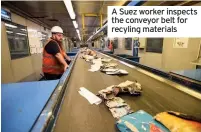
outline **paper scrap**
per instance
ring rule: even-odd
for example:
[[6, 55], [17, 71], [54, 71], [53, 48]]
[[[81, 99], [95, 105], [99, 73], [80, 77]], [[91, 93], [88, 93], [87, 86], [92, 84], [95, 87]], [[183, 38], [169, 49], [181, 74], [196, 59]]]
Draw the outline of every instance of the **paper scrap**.
[[82, 88], [81, 86], [80, 91], [78, 91], [80, 94], [81, 95], [85, 98], [91, 103], [89, 104], [96, 104], [97, 105], [101, 103], [102, 101], [100, 98], [85, 88], [83, 86]]
[[102, 62], [109, 62], [113, 59], [104, 59], [106, 58], [102, 59]]
[[111, 75], [116, 75], [127, 74], [129, 73], [125, 70], [119, 69], [119, 70], [112, 72], [106, 72], [106, 74]]
[[118, 71], [118, 69], [108, 68], [109, 69], [104, 69], [101, 71], [108, 72], [113, 72]]
[[83, 91], [78, 91], [80, 95], [87, 99], [90, 103], [90, 104], [94, 104], [93, 103], [89, 98], [85, 97], [84, 93], [81, 92]]
[[92, 72], [99, 71], [102, 65], [103, 65], [101, 61], [101, 59], [94, 59], [93, 61], [93, 65], [91, 65], [91, 69], [87, 70]]
[[87, 70], [92, 72], [99, 71], [101, 67], [100, 65], [99, 65], [91, 65], [91, 69]]

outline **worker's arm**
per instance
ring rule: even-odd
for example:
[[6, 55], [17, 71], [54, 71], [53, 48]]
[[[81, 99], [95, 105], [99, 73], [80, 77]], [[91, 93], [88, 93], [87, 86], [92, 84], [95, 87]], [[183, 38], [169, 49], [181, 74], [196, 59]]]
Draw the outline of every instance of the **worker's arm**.
[[71, 61], [70, 57], [66, 55], [68, 54], [64, 53], [64, 57], [69, 61]]
[[61, 54], [59, 53], [58, 52], [55, 56], [58, 60], [63, 66], [64, 68], [64, 70], [65, 72], [68, 67], [68, 65]]

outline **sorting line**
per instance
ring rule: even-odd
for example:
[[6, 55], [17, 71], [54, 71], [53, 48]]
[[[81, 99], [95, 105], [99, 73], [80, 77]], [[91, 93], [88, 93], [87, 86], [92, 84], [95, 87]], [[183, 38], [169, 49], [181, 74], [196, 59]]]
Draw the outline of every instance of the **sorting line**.
[[104, 54], [100, 52], [97, 53], [99, 53], [110, 58], [112, 58], [112, 59], [117, 61], [125, 65], [138, 71], [155, 79], [171, 86], [176, 88], [177, 89], [190, 95], [200, 100], [201, 100], [201, 94], [185, 86], [183, 86], [174, 82], [171, 81], [167, 79], [161, 77], [152, 73], [142, 69], [134, 66], [125, 62], [118, 60], [115, 58]]

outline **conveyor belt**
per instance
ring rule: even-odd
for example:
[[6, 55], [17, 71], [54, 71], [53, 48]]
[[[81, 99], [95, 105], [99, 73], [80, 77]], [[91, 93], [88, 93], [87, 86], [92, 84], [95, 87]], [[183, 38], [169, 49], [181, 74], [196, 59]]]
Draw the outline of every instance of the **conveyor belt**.
[[116, 131], [115, 125], [115, 121], [107, 107], [103, 103], [99, 105], [90, 105], [89, 102], [80, 95], [79, 95], [78, 91], [80, 87], [85, 87], [92, 92], [96, 94], [100, 90], [105, 88], [111, 85], [118, 84], [124, 81], [128, 80], [132, 81], [137, 80], [142, 84], [143, 92], [141, 96], [135, 97], [127, 95], [121, 96], [131, 107], [135, 111], [142, 109], [151, 114], [154, 115], [160, 112], [171, 110], [193, 115], [201, 116], [201, 101], [170, 86], [154, 79], [148, 76], [117, 62], [120, 68], [122, 68], [128, 71], [129, 75], [120, 77], [107, 75], [98, 71], [99, 72], [89, 72], [88, 70], [91, 65], [78, 57], [74, 68], [68, 84], [63, 104], [55, 127], [55, 132], [111, 132]]
[[29, 131], [40, 113], [50, 97], [59, 81], [60, 80], [50, 80], [52, 81], [48, 81], [28, 82], [19, 83], [3, 84], [2, 83], [1, 88], [2, 95], [1, 102], [2, 103], [1, 110], [2, 118], [1, 116], [2, 125], [2, 129], [0, 129], [4, 132], [25, 132]]

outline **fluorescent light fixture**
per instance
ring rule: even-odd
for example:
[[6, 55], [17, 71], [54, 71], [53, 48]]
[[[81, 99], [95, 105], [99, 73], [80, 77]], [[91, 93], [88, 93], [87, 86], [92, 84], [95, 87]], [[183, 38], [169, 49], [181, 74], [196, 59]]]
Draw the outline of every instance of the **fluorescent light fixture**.
[[78, 36], [80, 41], [81, 41], [81, 37], [79, 36]]
[[76, 29], [76, 31], [80, 40], [81, 40], [80, 33], [78, 29]]
[[8, 33], [12, 34], [14, 32], [10, 31], [5, 31]]
[[42, 33], [40, 32], [38, 32], [38, 35], [42, 36]]
[[19, 33], [15, 33], [19, 35], [28, 36], [25, 34]]
[[80, 34], [78, 34], [78, 37], [80, 41], [81, 39]]
[[73, 21], [73, 24], [75, 28], [78, 28], [78, 25], [76, 21]]
[[79, 40], [81, 40], [80, 34], [78, 33]]
[[64, 0], [64, 3], [66, 7], [71, 18], [71, 19], [75, 19], [75, 12], [74, 12], [71, 0]]
[[76, 30], [76, 31], [79, 35], [79, 30], [77, 29]]
[[29, 32], [37, 32], [37, 30], [33, 29], [28, 29]]
[[17, 28], [17, 26], [6, 23], [5, 22], [5, 26], [12, 28]]
[[20, 30], [24, 31], [28, 31], [25, 29], [20, 29]]

